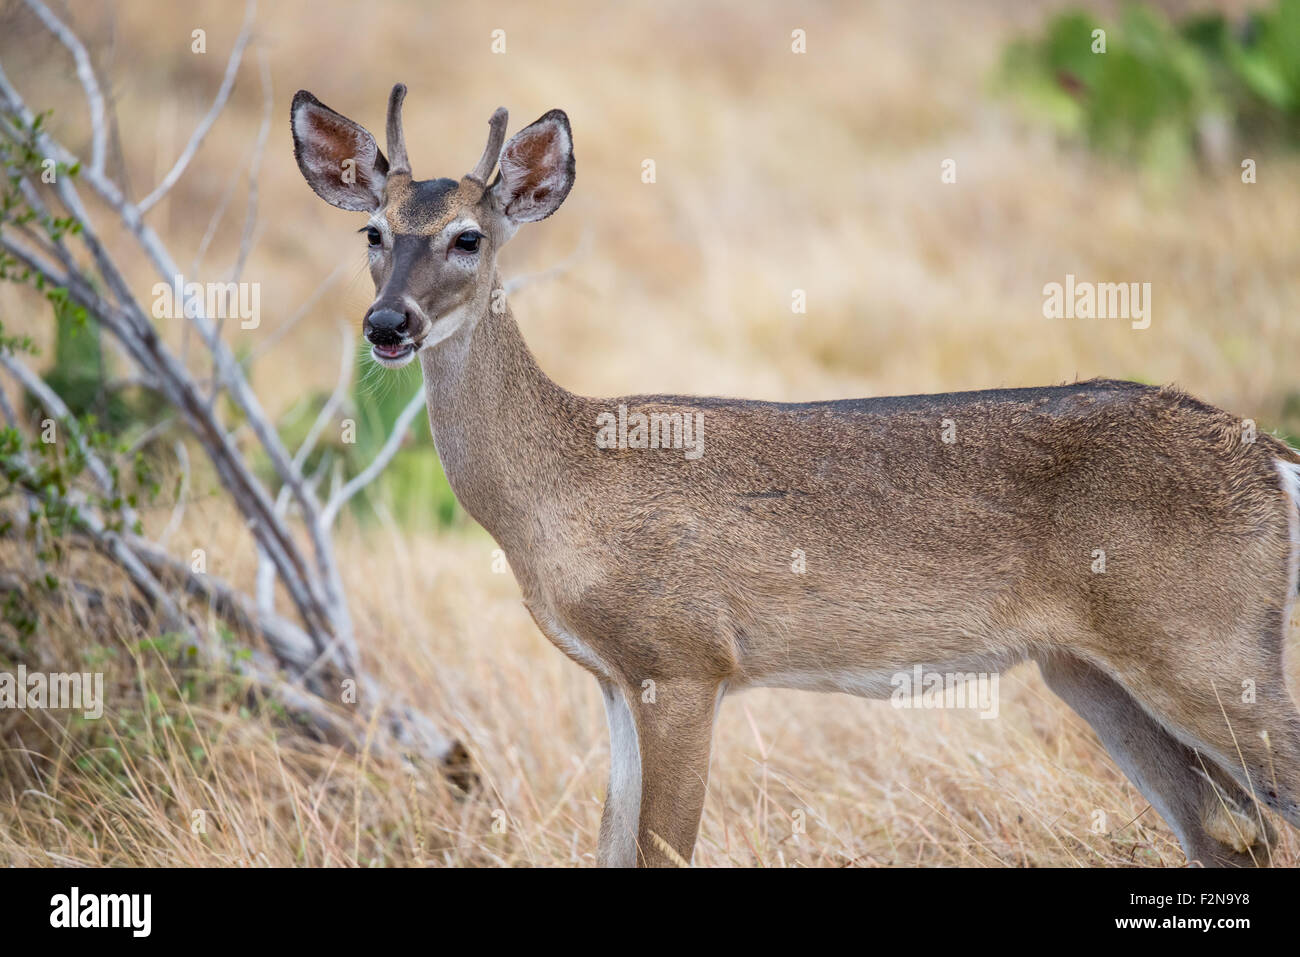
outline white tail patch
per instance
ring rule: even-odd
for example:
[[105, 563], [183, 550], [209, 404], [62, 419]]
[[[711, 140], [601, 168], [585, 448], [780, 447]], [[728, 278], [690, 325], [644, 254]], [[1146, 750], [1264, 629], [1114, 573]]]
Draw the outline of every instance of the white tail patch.
[[1284, 630], [1289, 628], [1298, 587], [1300, 587], [1300, 463], [1290, 462], [1279, 459], [1274, 461], [1280, 476], [1282, 487], [1290, 500], [1291, 508], [1288, 517], [1288, 522], [1290, 545], [1290, 555], [1288, 567], [1288, 588], [1283, 623]]

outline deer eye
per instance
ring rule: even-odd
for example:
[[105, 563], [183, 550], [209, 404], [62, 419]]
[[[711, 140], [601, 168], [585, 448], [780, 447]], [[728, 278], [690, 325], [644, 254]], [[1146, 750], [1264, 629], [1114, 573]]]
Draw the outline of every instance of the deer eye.
[[482, 234], [473, 230], [469, 230], [460, 234], [456, 239], [454, 243], [454, 248], [467, 252], [477, 252], [482, 238]]
[[366, 232], [368, 242], [371, 247], [379, 247], [382, 243], [382, 235], [378, 228], [373, 227], [367, 227]]

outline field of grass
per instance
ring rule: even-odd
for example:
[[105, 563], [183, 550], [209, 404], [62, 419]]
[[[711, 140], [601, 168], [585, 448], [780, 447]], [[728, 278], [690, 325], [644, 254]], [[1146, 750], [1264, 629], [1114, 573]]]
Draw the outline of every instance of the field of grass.
[[[254, 369], [258, 397], [274, 413], [334, 383], [340, 323], [357, 325], [371, 297], [358, 215], [328, 208], [304, 185], [291, 155], [287, 104], [299, 87], [378, 131], [391, 83], [407, 82], [406, 135], [417, 176], [462, 176], [479, 156], [492, 108], [507, 105], [513, 131], [554, 106], [570, 114], [578, 180], [562, 211], [515, 238], [502, 260], [509, 276], [568, 267], [518, 292], [512, 308], [543, 369], [569, 389], [596, 395], [677, 392], [794, 400], [1047, 384], [1100, 376], [1172, 383], [1272, 429], [1300, 436], [1300, 159], [1257, 153], [1258, 183], [1242, 184], [1238, 159], [1166, 181], [1056, 141], [993, 94], [991, 78], [1005, 44], [1061, 7], [1058, 2], [819, 3], [795, 12], [777, 3], [538, 4], [318, 3], [265, 3], [232, 101], [186, 177], [149, 218], [183, 263], [196, 259], [212, 216], [230, 190], [229, 212], [203, 251], [202, 266], [220, 277], [236, 259], [249, 200], [247, 165], [262, 117], [259, 56], [273, 79], [273, 123], [258, 181], [254, 240], [243, 277], [261, 284], [263, 326], [226, 332], [237, 349], [256, 349], [331, 276], [331, 286]], [[108, 721], [0, 711], [0, 865], [591, 865], [609, 755], [597, 684], [538, 634], [509, 575], [493, 573], [492, 540], [474, 526], [434, 530], [392, 513], [345, 518], [339, 551], [366, 666], [465, 741], [483, 782], [470, 797], [454, 792], [432, 769], [337, 752], [292, 731], [272, 709], [251, 708], [239, 688], [186, 669], [130, 615], [72, 606], [53, 611], [35, 639], [23, 645], [0, 624], [0, 662], [23, 656], [54, 670], [105, 670]], [[996, 721], [965, 711], [906, 711], [845, 696], [753, 690], [722, 706], [696, 863], [705, 866], [1182, 865], [1172, 833], [1108, 758], [1087, 726], [1049, 693], [1031, 665], [1005, 677]], [[72, 3], [57, 7], [87, 38], [119, 110], [125, 179], [142, 196], [170, 166], [216, 89], [242, 14], [232, 3]], [[53, 130], [77, 150], [88, 143], [81, 93], [63, 52], [16, 2], [0, 2], [0, 62], [34, 107], [54, 109]], [[203, 474], [169, 546], [179, 556], [204, 547], [212, 573], [251, 589], [256, 562], [250, 538]], [[1144, 331], [1123, 320], [1045, 320], [1041, 288], [1066, 276], [1152, 283], [1153, 319]], [[53, 323], [37, 298], [0, 286], [3, 321], [50, 350]], [[1276, 863], [1300, 864], [1300, 836], [1284, 828]], [[0, 568], [26, 560], [19, 547], [2, 544]], [[130, 262], [138, 290], [154, 282], [144, 262]], [[791, 314], [792, 290], [807, 291], [807, 314]], [[206, 29], [207, 54], [191, 53], [192, 30]], [[807, 54], [790, 52], [793, 29], [807, 31]], [[152, 532], [168, 523], [168, 506], [148, 513]], [[956, 160], [956, 183], [940, 182], [944, 160]], [[490, 52], [495, 29], [505, 30], [507, 53]], [[643, 160], [655, 160], [656, 182], [642, 183]], [[103, 568], [93, 573], [113, 589], [126, 587]]]

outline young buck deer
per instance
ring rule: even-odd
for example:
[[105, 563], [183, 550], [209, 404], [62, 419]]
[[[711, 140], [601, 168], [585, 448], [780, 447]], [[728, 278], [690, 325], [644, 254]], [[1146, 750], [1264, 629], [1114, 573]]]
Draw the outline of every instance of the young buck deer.
[[502, 294], [496, 256], [520, 226], [553, 214], [574, 185], [575, 164], [568, 118], [555, 109], [505, 141], [506, 111], [495, 111], [482, 159], [461, 179], [414, 180], [401, 129], [402, 85], [388, 101], [386, 158], [369, 132], [301, 91], [292, 102], [296, 162], [313, 191], [335, 207], [368, 213], [369, 267], [378, 292], [362, 323], [376, 362], [392, 368], [420, 358], [436, 447], [456, 497], [504, 548], [536, 625], [558, 648], [597, 677], [608, 714], [612, 762], [599, 839], [599, 861], [609, 866], [690, 861], [705, 798], [712, 730], [723, 693], [761, 685], [886, 697], [898, 672], [995, 672], [1034, 658], [1048, 685], [1089, 722], [1118, 764], [1175, 831], [1189, 859], [1209, 865], [1266, 864], [1274, 836], [1255, 799], [1300, 827], [1300, 716], [1286, 686], [1283, 651], [1300, 556], [1300, 455], [1242, 420], [1172, 389], [1104, 379], [1053, 387], [798, 403], [655, 395], [596, 400], [570, 393], [544, 375], [527, 348]]

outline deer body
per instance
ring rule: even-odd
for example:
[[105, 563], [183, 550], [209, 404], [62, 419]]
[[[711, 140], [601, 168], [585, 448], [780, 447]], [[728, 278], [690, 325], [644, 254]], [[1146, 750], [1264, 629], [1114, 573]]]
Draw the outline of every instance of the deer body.
[[[504, 549], [538, 628], [599, 680], [611, 727], [611, 775], [599, 840], [602, 864], [661, 864], [690, 859], [703, 805], [713, 723], [722, 695], [756, 685], [888, 696], [892, 676], [918, 665], [937, 672], [998, 671], [1033, 657], [1051, 687], [1091, 723], [1119, 764], [1173, 827], [1190, 858], [1209, 864], [1263, 863], [1271, 833], [1252, 797], [1300, 826], [1300, 716], [1286, 688], [1281, 650], [1297, 584], [1299, 455], [1267, 434], [1245, 442], [1240, 420], [1174, 390], [1103, 380], [1046, 388], [792, 404], [668, 396], [592, 399], [567, 392], [541, 372], [502, 300], [494, 262], [479, 259], [483, 242], [499, 247], [519, 223], [548, 215], [568, 191], [573, 171], [567, 120], [553, 110], [502, 147], [503, 113], [476, 172], [460, 181], [409, 181], [395, 90], [388, 121], [392, 170], [364, 131], [310, 98], [295, 99], [294, 130], [300, 165], [315, 190], [336, 205], [370, 210], [377, 299], [365, 321], [379, 361], [421, 361], [434, 440], [454, 494]], [[698, 449], [602, 447], [596, 435], [619, 409], [702, 423]], [[372, 161], [376, 181], [347, 192], [322, 172], [347, 150]], [[486, 185], [499, 153], [502, 175]], [[419, 258], [436, 260], [421, 279]], [[1257, 698], [1242, 701], [1247, 679]]]

